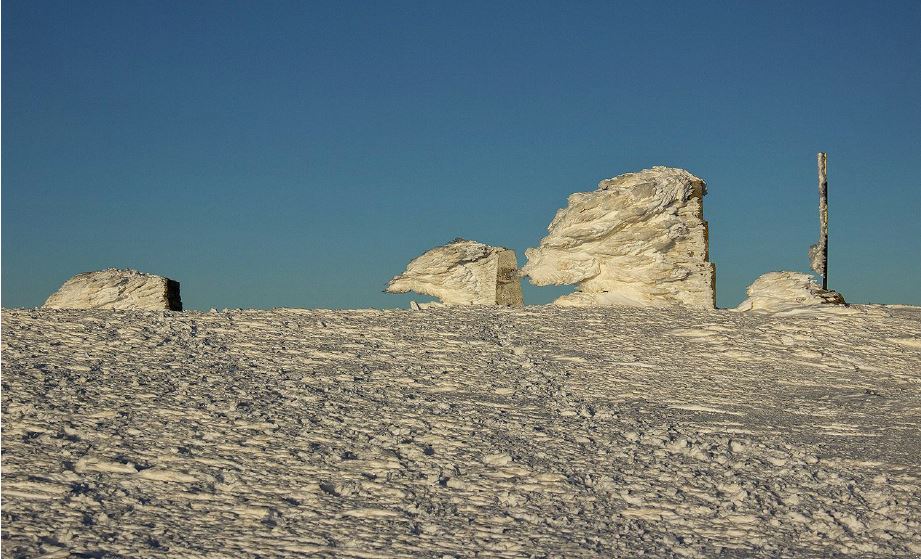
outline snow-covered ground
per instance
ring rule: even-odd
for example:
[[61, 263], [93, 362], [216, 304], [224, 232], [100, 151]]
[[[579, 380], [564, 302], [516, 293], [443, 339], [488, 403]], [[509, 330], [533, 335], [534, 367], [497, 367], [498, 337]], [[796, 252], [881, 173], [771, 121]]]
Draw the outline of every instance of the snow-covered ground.
[[858, 306], [774, 315], [679, 309], [605, 308], [447, 308], [418, 311], [331, 311], [301, 310], [198, 312], [3, 310], [2, 548], [4, 557], [282, 557], [308, 553], [332, 557], [480, 556], [832, 557], [840, 555], [903, 557], [921, 554], [921, 307]]

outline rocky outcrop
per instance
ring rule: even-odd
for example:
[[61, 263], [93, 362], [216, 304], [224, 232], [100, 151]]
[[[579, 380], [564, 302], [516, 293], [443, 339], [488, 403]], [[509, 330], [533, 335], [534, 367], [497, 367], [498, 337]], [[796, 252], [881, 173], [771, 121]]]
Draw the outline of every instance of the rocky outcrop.
[[445, 305], [485, 305], [522, 306], [523, 302], [516, 257], [513, 250], [461, 239], [457, 239], [449, 244], [433, 248], [410, 262], [404, 273], [395, 277], [389, 282], [385, 291], [391, 293], [405, 293], [410, 291], [439, 298]]
[[820, 305], [846, 305], [845, 301], [842, 295], [834, 291], [824, 290], [814, 281], [813, 277], [807, 274], [787, 271], [765, 273], [754, 281], [747, 289], [748, 298], [734, 310], [741, 311], [780, 312], [798, 308]]
[[45, 301], [44, 308], [169, 310], [182, 311], [179, 282], [167, 278], [141, 272], [131, 269], [110, 269], [79, 274], [66, 281], [60, 288]]
[[683, 169], [654, 167], [640, 172], [626, 174], [601, 181], [596, 191], [575, 193], [569, 196], [568, 205], [557, 212], [538, 248], [526, 250], [527, 263], [522, 271], [534, 285], [579, 284], [575, 293], [556, 299], [555, 304], [579, 306], [608, 305], [662, 306], [677, 304], [696, 307], [713, 308], [715, 304], [715, 267], [708, 260], [708, 227], [703, 218], [702, 199], [706, 192], [706, 182]]

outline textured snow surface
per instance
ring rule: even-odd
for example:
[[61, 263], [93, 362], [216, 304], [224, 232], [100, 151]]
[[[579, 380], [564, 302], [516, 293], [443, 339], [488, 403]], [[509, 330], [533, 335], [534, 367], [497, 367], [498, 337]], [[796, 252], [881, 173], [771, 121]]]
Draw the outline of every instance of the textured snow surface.
[[677, 308], [549, 308], [456, 307], [419, 311], [337, 311], [293, 310], [192, 313], [117, 311], [17, 310], [3, 312], [3, 402], [2, 536], [4, 557], [284, 557], [311, 553], [327, 557], [491, 556], [622, 557], [906, 557], [921, 551], [921, 308], [852, 306], [853, 314], [809, 313], [786, 316]]
[[[770, 272], [759, 277], [747, 289], [748, 298], [739, 305], [735, 310], [744, 311], [785, 312], [790, 313], [803, 312], [806, 308], [817, 305], [844, 305], [846, 300], [838, 293], [831, 290], [823, 290], [810, 275], [801, 273], [786, 272]], [[838, 312], [848, 312], [840, 307], [828, 309]]]
[[392, 293], [404, 293], [412, 291], [422, 294], [438, 297], [445, 305], [468, 305], [472, 304], [487, 305], [522, 306], [523, 302], [515, 252], [503, 247], [496, 247], [459, 238], [450, 243], [433, 248], [410, 262], [404, 273], [393, 278], [388, 284], [386, 291]]
[[82, 273], [71, 278], [46, 300], [43, 306], [47, 308], [169, 310], [182, 310], [178, 282], [167, 278], [130, 269], [109, 268], [104, 270]]
[[578, 291], [557, 300], [555, 304], [573, 306], [618, 305], [661, 306], [678, 304], [712, 309], [715, 305], [715, 267], [708, 260], [708, 225], [703, 219], [702, 200], [707, 191], [704, 181], [681, 168], [654, 167], [639, 172], [629, 173], [601, 181], [596, 191], [575, 193], [569, 196], [567, 206], [557, 212], [538, 248], [526, 249], [527, 264], [521, 269], [535, 285], [578, 284]]

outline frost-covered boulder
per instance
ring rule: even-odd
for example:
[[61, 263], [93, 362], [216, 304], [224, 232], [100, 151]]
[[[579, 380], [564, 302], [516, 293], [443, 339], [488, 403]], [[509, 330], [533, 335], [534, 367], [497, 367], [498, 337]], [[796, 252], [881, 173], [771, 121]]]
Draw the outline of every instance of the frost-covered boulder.
[[744, 311], [780, 312], [798, 308], [820, 305], [842, 305], [846, 304], [842, 295], [832, 290], [824, 290], [814, 281], [813, 277], [807, 274], [787, 271], [766, 273], [755, 280], [747, 289], [748, 298], [739, 305], [735, 310]]
[[103, 270], [78, 274], [67, 281], [44, 302], [44, 308], [169, 310], [182, 311], [179, 282], [167, 278], [130, 269], [121, 269], [111, 268]]
[[461, 239], [457, 239], [449, 244], [433, 248], [410, 262], [404, 273], [393, 278], [387, 285], [386, 292], [393, 293], [413, 292], [438, 297], [445, 305], [489, 305], [522, 306], [523, 302], [516, 257], [513, 250]]
[[683, 169], [659, 167], [602, 180], [595, 191], [575, 193], [569, 196], [568, 205], [557, 212], [539, 246], [526, 251], [527, 262], [522, 271], [534, 285], [555, 285], [578, 284], [577, 291], [556, 300], [554, 304], [578, 306], [609, 305], [663, 306], [677, 304], [696, 307], [713, 308], [715, 304], [715, 267], [708, 259], [708, 227], [703, 218], [702, 199], [706, 192], [706, 182]]

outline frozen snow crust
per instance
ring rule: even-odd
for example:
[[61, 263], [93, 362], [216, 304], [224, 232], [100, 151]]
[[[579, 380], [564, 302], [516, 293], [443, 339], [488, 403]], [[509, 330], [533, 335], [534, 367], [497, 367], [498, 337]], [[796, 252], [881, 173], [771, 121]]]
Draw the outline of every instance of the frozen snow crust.
[[198, 312], [4, 310], [2, 315], [3, 555], [11, 557], [289, 557], [305, 553], [323, 557], [549, 557], [908, 557], [921, 552], [921, 308], [851, 306], [852, 315], [816, 312], [787, 316], [679, 308], [459, 307], [420, 311], [335, 311], [301, 310]]
[[708, 227], [703, 218], [703, 197], [706, 193], [706, 186], [703, 180], [682, 169], [663, 167], [652, 168], [600, 181], [596, 191], [575, 193], [569, 196], [567, 206], [557, 212], [538, 248], [526, 249], [527, 262], [522, 271], [535, 285], [578, 284], [578, 291], [557, 300], [556, 304], [574, 306], [623, 305], [652, 306], [681, 305], [708, 308], [715, 307], [715, 266], [708, 261]]

